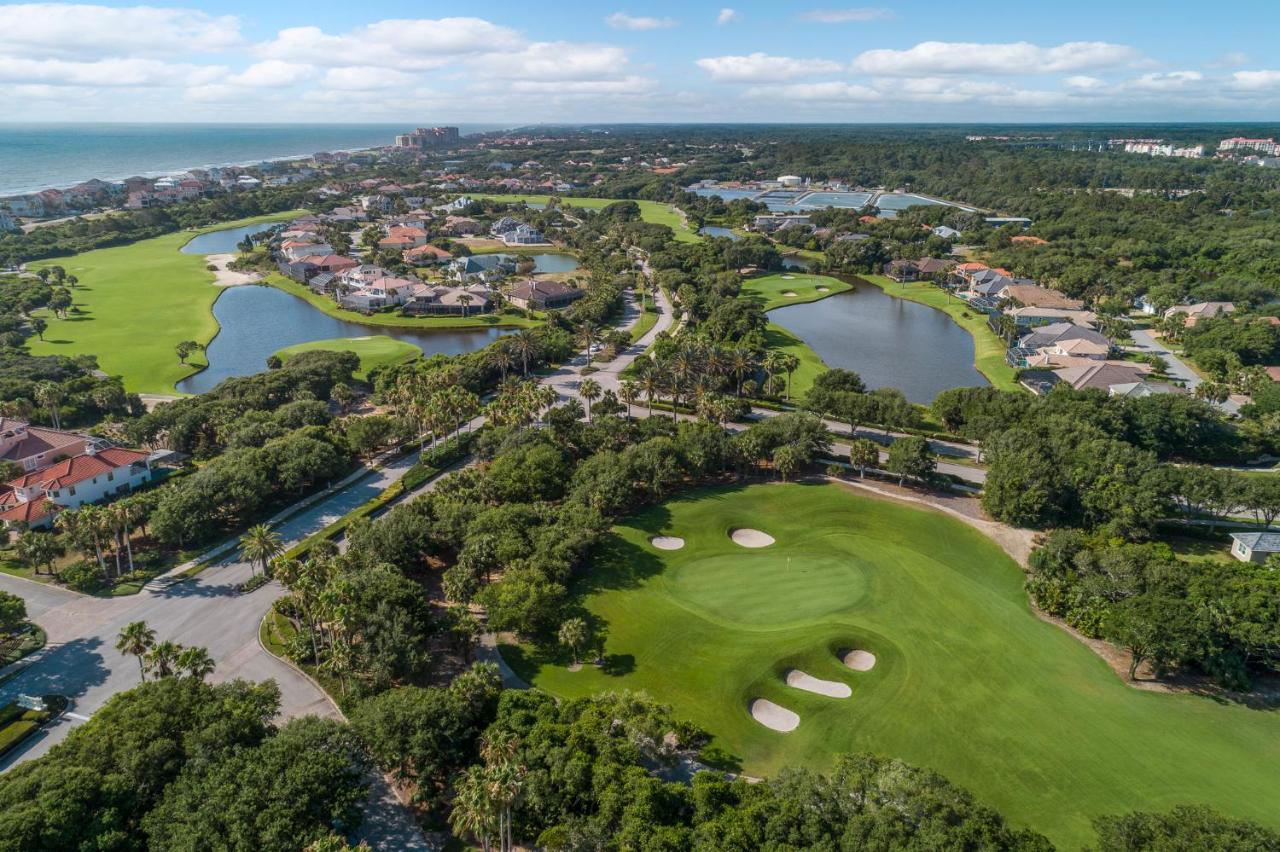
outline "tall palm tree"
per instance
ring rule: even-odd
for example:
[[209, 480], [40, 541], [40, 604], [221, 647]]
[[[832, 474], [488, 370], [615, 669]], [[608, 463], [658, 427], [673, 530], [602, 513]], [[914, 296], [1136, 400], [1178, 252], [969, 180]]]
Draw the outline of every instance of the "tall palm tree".
[[468, 306], [473, 301], [473, 297], [467, 293], [463, 293], [458, 295], [458, 302], [462, 305], [464, 318], [468, 317]]
[[587, 358], [587, 363], [590, 364], [593, 357], [593, 346], [599, 339], [599, 330], [592, 324], [588, 322], [584, 322], [578, 331], [579, 340], [586, 352]]
[[65, 390], [58, 384], [52, 381], [42, 381], [36, 385], [34, 392], [36, 402], [48, 409], [52, 423], [55, 429], [61, 429], [59, 408], [66, 395]]
[[32, 567], [34, 573], [39, 574], [41, 566], [47, 566], [52, 575], [52, 565], [58, 553], [58, 545], [53, 536], [47, 533], [28, 531], [19, 538], [15, 545], [15, 550], [18, 557]]
[[255, 563], [261, 563], [264, 575], [269, 573], [270, 561], [284, 551], [281, 536], [266, 524], [259, 524], [250, 528], [241, 539], [241, 548], [243, 556], [251, 563], [251, 574], [257, 574], [254, 569]]
[[630, 420], [632, 415], [631, 408], [634, 403], [638, 401], [641, 393], [641, 388], [635, 381], [627, 380], [621, 383], [619, 389], [618, 396], [627, 405], [627, 416]]
[[586, 413], [588, 422], [591, 422], [592, 417], [591, 412], [593, 402], [602, 396], [603, 390], [598, 381], [588, 378], [582, 381], [579, 388], [579, 394], [587, 402]]
[[520, 357], [522, 365], [522, 375], [528, 376], [530, 359], [536, 357], [539, 350], [538, 340], [531, 330], [524, 329], [511, 336], [511, 345], [515, 354]]
[[145, 654], [146, 667], [158, 678], [163, 678], [173, 676], [178, 658], [182, 651], [182, 646], [170, 640], [163, 640], [153, 645]]
[[215, 663], [207, 650], [202, 647], [186, 647], [181, 650], [176, 659], [175, 664], [178, 671], [191, 678], [202, 680], [214, 671]]
[[148, 627], [145, 621], [136, 621], [128, 624], [121, 630], [115, 647], [119, 652], [137, 657], [142, 681], [146, 681], [146, 669], [144, 663], [144, 658], [155, 644], [155, 631]]
[[653, 412], [653, 403], [655, 399], [659, 394], [662, 388], [662, 382], [661, 377], [655, 369], [650, 369], [641, 377], [640, 384], [648, 404], [648, 416], [652, 418]]
[[471, 765], [457, 783], [449, 818], [450, 826], [460, 838], [474, 837], [480, 842], [483, 852], [491, 852], [491, 838], [498, 832], [499, 819], [496, 805], [488, 794], [484, 767]]
[[557, 637], [559, 642], [571, 651], [574, 665], [578, 665], [580, 649], [587, 643], [587, 625], [584, 619], [576, 617], [568, 619], [561, 624]]
[[490, 364], [500, 370], [500, 379], [505, 382], [508, 371], [514, 367], [515, 360], [509, 348], [504, 345], [499, 345], [491, 348], [488, 358]]
[[790, 402], [791, 381], [793, 372], [800, 366], [800, 361], [798, 357], [792, 354], [785, 354], [780, 361], [782, 369], [786, 372], [787, 376], [786, 395], [786, 400]]

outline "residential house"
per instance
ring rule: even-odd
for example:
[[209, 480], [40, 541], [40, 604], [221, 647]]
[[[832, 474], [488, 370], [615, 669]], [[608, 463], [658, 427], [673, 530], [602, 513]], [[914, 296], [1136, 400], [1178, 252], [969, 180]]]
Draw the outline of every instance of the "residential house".
[[1160, 313], [1158, 308], [1145, 294], [1136, 298], [1134, 305], [1143, 315], [1153, 316]]
[[425, 245], [429, 239], [426, 231], [418, 227], [398, 226], [389, 228], [388, 236], [380, 240], [378, 244], [380, 249], [403, 251]]
[[501, 235], [502, 242], [507, 246], [520, 245], [541, 245], [549, 243], [544, 234], [531, 226], [522, 223], [515, 228]]
[[1027, 279], [1012, 279], [1012, 283], [1008, 284], [998, 295], [1014, 301], [1023, 306], [1066, 310], [1081, 310], [1085, 304], [1080, 300], [1070, 298], [1058, 291], [1037, 285]]
[[513, 231], [523, 223], [518, 220], [508, 216], [503, 216], [494, 222], [491, 226], [489, 230], [490, 235], [499, 239], [509, 232]]
[[771, 233], [786, 227], [798, 226], [805, 227], [810, 225], [810, 216], [806, 214], [771, 213], [767, 214], [757, 215], [754, 220], [755, 229], [763, 233]]
[[1116, 384], [1109, 387], [1109, 395], [1132, 398], [1141, 398], [1161, 394], [1185, 394], [1186, 390], [1171, 384], [1144, 380], [1132, 383]]
[[1165, 311], [1164, 316], [1167, 319], [1179, 314], [1185, 315], [1184, 322], [1186, 326], [1194, 326], [1199, 319], [1215, 317], [1232, 313], [1237, 309], [1233, 302], [1211, 301], [1184, 305], [1174, 306]]
[[507, 300], [516, 306], [525, 309], [544, 310], [561, 309], [585, 295], [585, 291], [554, 281], [535, 279], [528, 279], [517, 284], [508, 291]]
[[151, 480], [153, 474], [148, 452], [115, 447], [101, 448], [90, 446], [83, 453], [12, 480], [0, 489], [0, 520], [12, 534], [27, 528], [48, 527], [58, 511], [101, 501], [129, 492]]
[[1088, 365], [1069, 367], [1052, 371], [1058, 381], [1066, 383], [1076, 390], [1089, 389], [1098, 389], [1110, 392], [1111, 386], [1131, 384], [1144, 381], [1150, 369], [1147, 365], [1139, 365], [1127, 362], [1105, 361]]
[[282, 273], [293, 279], [304, 283], [317, 274], [324, 272], [341, 272], [358, 266], [358, 262], [348, 257], [334, 254], [310, 255], [301, 257], [294, 261], [281, 259], [278, 264]]
[[1265, 563], [1270, 556], [1280, 553], [1280, 533], [1264, 532], [1240, 532], [1231, 534], [1232, 542], [1231, 555], [1240, 561], [1261, 564]]
[[489, 312], [494, 309], [494, 299], [487, 287], [476, 285], [465, 287], [456, 287], [420, 285], [412, 293], [404, 305], [405, 312], [433, 315], [466, 315]]
[[1003, 312], [1005, 316], [1010, 317], [1019, 327], [1027, 327], [1060, 322], [1067, 322], [1088, 327], [1096, 327], [1097, 321], [1097, 315], [1093, 312], [1085, 310], [1071, 310], [1055, 308], [1033, 307], [1021, 306], [1007, 309]]
[[909, 282], [921, 280], [931, 280], [936, 274], [947, 271], [952, 266], [951, 262], [934, 258], [924, 258], [917, 260], [896, 260], [888, 262], [883, 269], [885, 275], [898, 282]]
[[458, 237], [473, 236], [483, 231], [483, 226], [477, 221], [470, 218], [450, 215], [446, 217], [442, 230], [445, 235]]
[[404, 251], [403, 258], [406, 263], [417, 266], [426, 266], [441, 263], [445, 263], [453, 259], [453, 255], [449, 252], [434, 245], [422, 245]]
[[960, 237], [962, 232], [944, 225], [940, 225], [932, 229], [933, 234], [944, 239], [954, 239]]
[[0, 417], [0, 461], [15, 463], [27, 472], [46, 467], [56, 461], [84, 453], [88, 447], [95, 444], [95, 439], [71, 432], [31, 425], [25, 421], [6, 417]]

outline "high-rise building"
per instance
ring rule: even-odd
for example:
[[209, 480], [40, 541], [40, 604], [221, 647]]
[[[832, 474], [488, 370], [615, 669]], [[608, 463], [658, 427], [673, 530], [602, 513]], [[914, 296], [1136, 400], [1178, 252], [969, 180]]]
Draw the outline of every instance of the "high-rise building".
[[461, 138], [457, 127], [434, 127], [432, 128], [418, 128], [408, 134], [397, 135], [395, 139], [395, 147], [423, 150], [422, 149], [447, 147], [457, 144]]

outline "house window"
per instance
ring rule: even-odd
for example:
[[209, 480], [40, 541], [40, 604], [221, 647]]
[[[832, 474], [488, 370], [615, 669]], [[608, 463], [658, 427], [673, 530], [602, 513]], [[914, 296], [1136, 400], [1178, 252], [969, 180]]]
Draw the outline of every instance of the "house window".
[[114, 480], [114, 472], [112, 471], [107, 473], [107, 481], [109, 482]]
[[70, 486], [68, 490], [68, 495], [71, 496], [75, 496], [76, 492], [76, 490], [74, 486]]

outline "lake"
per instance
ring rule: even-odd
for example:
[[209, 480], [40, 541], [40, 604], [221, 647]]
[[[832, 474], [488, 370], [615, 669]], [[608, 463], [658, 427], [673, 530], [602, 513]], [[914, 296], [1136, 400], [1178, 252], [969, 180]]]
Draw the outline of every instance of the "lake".
[[266, 222], [242, 227], [214, 231], [196, 236], [181, 248], [182, 253], [197, 254], [208, 254], [237, 253], [239, 243], [247, 236], [264, 232], [279, 223]]
[[914, 403], [928, 404], [942, 391], [953, 387], [984, 386], [990, 384], [974, 366], [974, 340], [945, 313], [918, 303], [892, 297], [873, 284], [845, 278], [855, 283], [855, 289], [816, 302], [779, 308], [769, 313], [769, 319], [802, 338], [830, 367], [856, 371], [870, 388], [897, 387]]
[[206, 392], [227, 378], [254, 374], [267, 369], [267, 358], [283, 347], [316, 340], [373, 335], [385, 335], [417, 345], [427, 355], [438, 353], [453, 355], [477, 350], [497, 339], [504, 331], [494, 328], [418, 330], [366, 325], [342, 320], [327, 315], [307, 302], [281, 290], [266, 285], [245, 285], [226, 288], [215, 303], [213, 312], [222, 329], [205, 351], [210, 367], [178, 383], [178, 391], [194, 394]]
[[[566, 254], [539, 252], [520, 252], [534, 259], [535, 266], [533, 272], [538, 273], [560, 273], [573, 271], [580, 265], [576, 257]], [[473, 259], [487, 270], [495, 267], [509, 260], [514, 262], [517, 253], [474, 254]]]
[[741, 240], [741, 236], [736, 233], [730, 228], [719, 226], [703, 226], [699, 231], [700, 234], [713, 237], [720, 237], [727, 238], [733, 241]]

